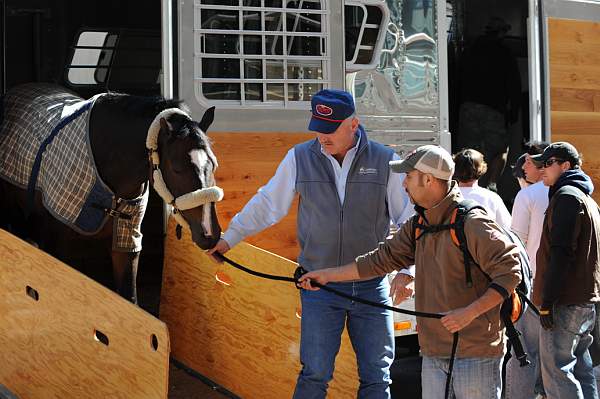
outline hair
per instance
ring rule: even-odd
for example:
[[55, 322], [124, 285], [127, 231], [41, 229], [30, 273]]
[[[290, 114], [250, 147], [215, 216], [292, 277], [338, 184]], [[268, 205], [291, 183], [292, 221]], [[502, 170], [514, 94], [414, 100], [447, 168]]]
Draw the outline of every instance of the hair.
[[517, 160], [515, 164], [512, 169], [512, 173], [515, 178], [521, 178], [525, 179], [525, 175], [523, 170], [523, 166], [526, 160], [527, 155], [533, 155], [528, 153], [523, 153]]
[[570, 170], [579, 169], [581, 168], [583, 161], [583, 159], [581, 153], [579, 153], [579, 158], [576, 160], [566, 160], [570, 162]]
[[524, 144], [524, 149], [526, 154], [533, 155], [537, 155], [542, 154], [545, 149], [545, 148], [549, 146], [549, 142], [539, 141], [529, 141]]
[[454, 155], [453, 158], [455, 164], [454, 179], [460, 182], [467, 182], [477, 180], [487, 172], [487, 164], [484, 159], [484, 157], [480, 152], [473, 149], [463, 149]]

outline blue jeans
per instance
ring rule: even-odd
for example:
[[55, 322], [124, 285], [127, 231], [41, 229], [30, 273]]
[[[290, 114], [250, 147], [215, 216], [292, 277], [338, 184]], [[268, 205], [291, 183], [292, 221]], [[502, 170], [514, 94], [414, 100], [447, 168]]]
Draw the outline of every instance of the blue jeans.
[[[500, 399], [502, 386], [501, 373], [502, 357], [496, 358], [455, 358], [449, 398], [464, 399]], [[443, 399], [445, 395], [445, 389], [449, 362], [449, 358], [443, 358], [423, 356], [422, 369], [422, 399]]]
[[521, 342], [531, 364], [520, 368], [520, 363], [512, 351], [513, 355], [508, 362], [506, 368], [506, 380], [505, 399], [528, 399], [535, 398], [537, 392], [541, 394], [544, 392], [542, 388], [539, 354], [539, 331], [541, 328], [539, 318], [529, 306], [526, 311], [515, 325], [516, 329], [521, 332]]
[[[360, 384], [357, 398], [390, 399], [389, 385], [391, 382], [389, 368], [393, 361], [394, 351], [393, 318], [390, 311], [350, 301], [323, 290], [313, 291], [301, 290], [302, 307], [300, 357], [302, 365], [293, 398], [303, 399], [326, 398], [328, 384], [333, 375], [335, 358], [339, 350], [343, 330], [346, 325], [357, 359]], [[384, 304], [391, 305], [388, 279], [384, 277], [361, 282], [339, 283], [329, 283], [328, 286], [348, 294]]]
[[592, 366], [592, 361], [588, 349], [593, 340], [590, 333], [593, 328], [595, 320], [595, 309], [593, 304], [583, 304], [581, 305], [555, 305], [554, 310], [554, 326], [552, 330], [540, 329], [540, 355], [543, 384], [548, 398], [573, 399], [598, 399], [598, 394]]

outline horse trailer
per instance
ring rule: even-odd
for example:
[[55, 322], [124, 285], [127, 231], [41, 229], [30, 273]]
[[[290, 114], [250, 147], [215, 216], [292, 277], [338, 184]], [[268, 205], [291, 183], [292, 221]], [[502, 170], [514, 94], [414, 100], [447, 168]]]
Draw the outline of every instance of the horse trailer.
[[[216, 178], [226, 194], [217, 211], [223, 228], [272, 174], [290, 147], [313, 137], [307, 130], [311, 95], [323, 88], [341, 88], [353, 93], [358, 116], [371, 138], [393, 148], [400, 156], [423, 144], [438, 144], [450, 151], [459, 150], [461, 94], [470, 81], [462, 75], [466, 51], [496, 21], [503, 21], [504, 43], [517, 67], [517, 80], [498, 84], [500, 69], [493, 66], [478, 71], [496, 89], [514, 84], [518, 106], [509, 127], [509, 165], [522, 151], [525, 140], [569, 141], [583, 152], [585, 171], [600, 185], [600, 141], [596, 137], [600, 127], [600, 0], [85, 0], [0, 0], [1, 30], [0, 91], [27, 82], [56, 82], [85, 98], [107, 90], [182, 99], [197, 120], [209, 106], [216, 106], [215, 121], [208, 133], [219, 162]], [[289, 380], [270, 379], [275, 367], [292, 376], [299, 369], [297, 332], [301, 315], [295, 290], [243, 276], [209, 262], [184, 233], [181, 240], [164, 202], [152, 192], [142, 230], [144, 238], [139, 277], [141, 306], [165, 320], [170, 329], [172, 357], [234, 394], [246, 398], [290, 396]], [[247, 241], [237, 255], [249, 266], [259, 260], [276, 274], [290, 273], [298, 252], [295, 230], [297, 199], [287, 218]], [[397, 352], [392, 395], [418, 395], [417, 328], [415, 318], [394, 315]], [[334, 397], [346, 397], [354, 388], [356, 373], [346, 338], [336, 368]], [[84, 253], [64, 253], [79, 270], [108, 285], [104, 258], [92, 246]], [[518, 189], [507, 167], [499, 182], [499, 192], [508, 205]], [[241, 331], [247, 340], [269, 331], [259, 348], [238, 347], [230, 332]], [[186, 309], [179, 304], [198, 293], [198, 287], [211, 290], [210, 309], [195, 300]], [[207, 354], [198, 363], [186, 354], [200, 341]], [[285, 310], [268, 309], [269, 302], [286, 303]], [[226, 377], [214, 369], [222, 364], [231, 373]], [[286, 343], [274, 351], [268, 341]], [[248, 379], [262, 381], [262, 388]]]

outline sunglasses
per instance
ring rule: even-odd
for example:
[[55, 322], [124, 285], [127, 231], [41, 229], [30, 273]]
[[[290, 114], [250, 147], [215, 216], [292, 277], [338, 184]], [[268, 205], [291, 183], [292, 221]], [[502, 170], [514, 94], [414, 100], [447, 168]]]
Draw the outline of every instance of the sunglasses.
[[543, 167], [547, 168], [551, 167], [554, 163], [558, 163], [560, 164], [564, 162], [565, 162], [565, 160], [559, 159], [553, 158], [555, 159], [550, 159], [546, 160], [543, 164]]

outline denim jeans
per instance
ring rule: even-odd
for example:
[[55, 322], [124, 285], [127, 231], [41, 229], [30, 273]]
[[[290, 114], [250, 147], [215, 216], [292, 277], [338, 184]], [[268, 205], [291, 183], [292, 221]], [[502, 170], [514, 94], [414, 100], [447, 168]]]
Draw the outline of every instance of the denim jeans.
[[540, 355], [543, 384], [548, 398], [572, 399], [598, 399], [598, 394], [592, 366], [592, 362], [588, 349], [592, 341], [591, 333], [595, 320], [595, 309], [593, 304], [584, 304], [580, 305], [555, 305], [553, 314], [554, 326], [552, 330], [540, 329]]
[[[389, 385], [391, 381], [389, 368], [393, 361], [394, 351], [393, 318], [390, 311], [350, 301], [323, 290], [313, 291], [301, 290], [302, 306], [300, 360], [302, 365], [293, 398], [303, 399], [326, 398], [328, 384], [333, 375], [335, 358], [339, 350], [343, 330], [346, 325], [357, 359], [360, 384], [357, 397], [367, 399], [390, 399]], [[376, 302], [391, 305], [388, 279], [384, 277], [367, 281], [344, 283], [329, 283], [328, 286], [345, 293]]]
[[[449, 398], [464, 399], [500, 399], [502, 386], [501, 373], [502, 357], [496, 358], [456, 358], [454, 363], [450, 394]], [[449, 362], [449, 358], [443, 358], [423, 356], [422, 371], [422, 399], [444, 399], [445, 389]]]
[[534, 399], [537, 393], [543, 394], [543, 390], [541, 376], [539, 354], [539, 331], [541, 328], [539, 318], [529, 306], [526, 311], [515, 325], [516, 329], [521, 332], [521, 340], [524, 349], [531, 364], [521, 367], [518, 360], [512, 351], [513, 355], [508, 362], [506, 368], [505, 395], [505, 399]]

